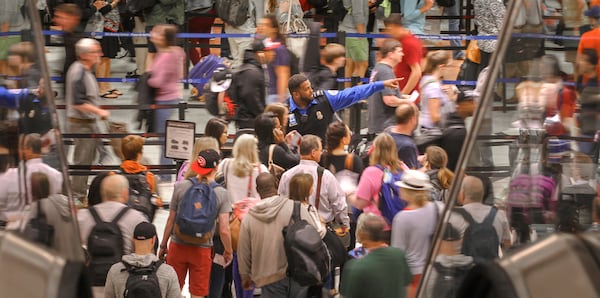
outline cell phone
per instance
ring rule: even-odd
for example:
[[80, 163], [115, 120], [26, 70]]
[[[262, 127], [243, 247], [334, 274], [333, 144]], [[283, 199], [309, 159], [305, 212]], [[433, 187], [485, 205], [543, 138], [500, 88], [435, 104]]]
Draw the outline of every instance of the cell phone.
[[299, 147], [301, 140], [302, 136], [299, 132], [295, 131], [294, 131], [290, 141], [290, 145], [294, 147]]

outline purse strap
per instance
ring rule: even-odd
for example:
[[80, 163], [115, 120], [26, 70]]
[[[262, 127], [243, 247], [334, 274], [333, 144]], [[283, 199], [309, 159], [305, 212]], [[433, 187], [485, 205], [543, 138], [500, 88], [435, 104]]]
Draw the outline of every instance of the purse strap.
[[274, 147], [276, 146], [275, 144], [271, 144], [269, 148], [269, 151], [268, 164], [271, 165], [273, 164], [273, 159]]
[[325, 169], [323, 167], [319, 166], [317, 168], [317, 184], [315, 196], [315, 207], [318, 213], [318, 211], [320, 203], [320, 197], [322, 180], [323, 174]]
[[287, 19], [286, 32], [288, 33], [292, 32], [290, 30], [292, 6], [292, 0], [289, 0], [288, 3], [288, 15]]
[[251, 169], [250, 172], [248, 181], [247, 198], [251, 196], [252, 180], [252, 175], [253, 169]]
[[354, 153], [348, 153], [346, 156], [345, 162], [344, 164], [344, 168], [348, 170], [353, 171], [354, 169], [353, 164], [354, 166]]

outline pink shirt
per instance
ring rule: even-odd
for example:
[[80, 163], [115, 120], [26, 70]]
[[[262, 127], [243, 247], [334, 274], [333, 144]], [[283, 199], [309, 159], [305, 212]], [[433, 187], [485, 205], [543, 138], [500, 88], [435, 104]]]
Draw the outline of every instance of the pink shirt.
[[363, 210], [364, 213], [370, 212], [381, 216], [381, 212], [377, 206], [379, 198], [378, 196], [381, 188], [382, 181], [383, 175], [383, 171], [378, 168], [374, 166], [369, 166], [364, 170], [362, 174], [356, 191], [356, 195], [357, 199], [362, 200], [372, 200]]
[[151, 87], [156, 88], [156, 101], [162, 101], [182, 99], [182, 95], [181, 86], [179, 82], [183, 77], [183, 71], [185, 55], [184, 51], [179, 47], [171, 47], [172, 51], [157, 52], [151, 68], [152, 77], [147, 81]]

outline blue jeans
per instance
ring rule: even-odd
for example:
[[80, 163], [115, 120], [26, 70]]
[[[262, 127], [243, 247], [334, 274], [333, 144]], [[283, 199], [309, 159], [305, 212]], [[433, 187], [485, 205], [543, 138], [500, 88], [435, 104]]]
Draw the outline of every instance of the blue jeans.
[[236, 253], [234, 253], [233, 256], [233, 280], [235, 288], [236, 293], [236, 297], [241, 298], [253, 298], [254, 286], [252, 290], [244, 290], [242, 286], [242, 281], [241, 276], [239, 272], [238, 262]]
[[[456, 0], [454, 6], [450, 7], [444, 7], [443, 14], [445, 16], [460, 16], [461, 14], [460, 8], [461, 4], [461, 0]], [[454, 32], [450, 34], [455, 35], [459, 33], [453, 33], [460, 31], [460, 19], [448, 19], [448, 30]], [[453, 58], [455, 59], [464, 58], [464, 54], [461, 49], [454, 49], [453, 52]], [[462, 47], [462, 40], [450, 40], [450, 45], [454, 47]]]
[[[174, 113], [176, 109], [156, 109], [154, 113], [154, 129], [156, 133], [165, 133], [166, 125], [166, 120], [170, 119]], [[164, 144], [160, 151], [160, 165], [172, 165], [174, 160], [164, 157]], [[156, 103], [165, 105], [169, 104], [177, 104], [181, 99], [176, 99], [174, 100], [160, 101]], [[170, 181], [171, 179], [170, 175], [160, 175], [161, 180], [166, 181]], [[160, 136], [159, 140], [164, 143], [165, 138]]]

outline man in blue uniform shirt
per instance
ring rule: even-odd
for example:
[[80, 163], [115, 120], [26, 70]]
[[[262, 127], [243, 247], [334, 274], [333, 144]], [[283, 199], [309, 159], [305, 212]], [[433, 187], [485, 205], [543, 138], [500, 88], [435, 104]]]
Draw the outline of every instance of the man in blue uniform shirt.
[[363, 99], [367, 98], [374, 93], [383, 91], [386, 88], [398, 88], [398, 79], [393, 79], [357, 86], [339, 91], [331, 90], [319, 90], [314, 93], [310, 82], [307, 77], [301, 74], [296, 74], [289, 79], [288, 86], [291, 96], [289, 100], [289, 110], [287, 131], [297, 130], [301, 135], [310, 134], [318, 136], [324, 141], [327, 127], [333, 120], [334, 113], [350, 106]]

